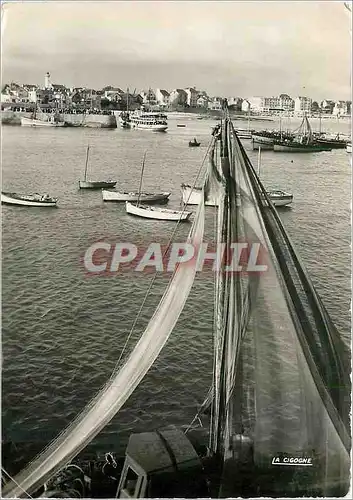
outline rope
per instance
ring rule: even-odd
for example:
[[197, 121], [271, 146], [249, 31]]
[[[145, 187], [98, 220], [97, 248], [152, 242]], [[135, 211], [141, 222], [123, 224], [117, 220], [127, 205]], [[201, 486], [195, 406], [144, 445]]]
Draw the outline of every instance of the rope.
[[31, 499], [33, 498], [28, 492], [21, 487], [7, 471], [2, 467], [1, 468], [2, 472], [13, 482]]

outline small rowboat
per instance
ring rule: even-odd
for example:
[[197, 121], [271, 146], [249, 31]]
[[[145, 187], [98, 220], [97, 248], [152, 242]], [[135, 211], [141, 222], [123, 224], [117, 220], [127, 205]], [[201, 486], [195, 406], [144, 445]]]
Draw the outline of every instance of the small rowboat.
[[196, 142], [198, 141], [195, 139], [193, 141], [189, 141], [189, 147], [196, 147], [200, 146], [200, 142]]
[[141, 217], [152, 219], [172, 221], [186, 221], [191, 217], [191, 212], [166, 209], [158, 207], [152, 207], [145, 205], [136, 205], [126, 202], [126, 212], [129, 214]]
[[5, 204], [23, 206], [46, 207], [56, 207], [58, 199], [52, 198], [47, 195], [34, 194], [26, 195], [22, 194], [5, 192], [1, 192], [1, 203]]

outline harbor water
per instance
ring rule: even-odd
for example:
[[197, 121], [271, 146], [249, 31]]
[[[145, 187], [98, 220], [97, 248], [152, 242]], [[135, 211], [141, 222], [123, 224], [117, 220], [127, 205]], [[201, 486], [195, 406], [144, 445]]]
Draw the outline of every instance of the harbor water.
[[[91, 145], [87, 178], [94, 180], [117, 179], [117, 190], [138, 191], [143, 156], [146, 151], [143, 191], [171, 191], [169, 208], [180, 208], [182, 183], [193, 184], [207, 150], [215, 120], [198, 120], [192, 117], [174, 115], [169, 119], [168, 133], [115, 129], [110, 130], [77, 128], [41, 129], [3, 126], [2, 167], [2, 190], [23, 193], [46, 193], [59, 199], [57, 210], [3, 206], [2, 259], [2, 334], [3, 356], [2, 392], [2, 440], [15, 442], [19, 455], [26, 449], [44, 447], [80, 412], [110, 376], [116, 364], [154, 274], [127, 269], [110, 276], [88, 276], [83, 264], [83, 256], [90, 245], [99, 240], [115, 243], [130, 242], [145, 250], [153, 242], [166, 244], [176, 227], [173, 222], [150, 221], [126, 215], [124, 204], [103, 203], [100, 191], [79, 191], [78, 182], [84, 175], [86, 148]], [[345, 149], [328, 152], [301, 154], [262, 152], [261, 178], [266, 188], [276, 188], [293, 193], [294, 199], [291, 208], [279, 210], [280, 216], [331, 317], [346, 341], [350, 343], [350, 243], [351, 157]], [[167, 344], [149, 373], [121, 411], [91, 444], [94, 449], [123, 453], [131, 430], [139, 432], [174, 424], [179, 426], [189, 424], [210, 387], [212, 376], [213, 275], [209, 272], [199, 274], [183, 312]], [[168, 273], [159, 273], [129, 342], [130, 348], [152, 315], [170, 277]], [[215, 222], [215, 208], [207, 207], [205, 241], [212, 241]], [[323, 121], [322, 128], [347, 134], [350, 128], [348, 122]], [[173, 241], [184, 242], [191, 224], [179, 225]], [[257, 151], [252, 151], [251, 141], [243, 140], [243, 144], [255, 168], [257, 164]], [[251, 128], [278, 128], [276, 122], [251, 122]], [[202, 143], [200, 148], [189, 148], [187, 143], [195, 137]], [[235, 126], [245, 128], [245, 122], [234, 122]]]

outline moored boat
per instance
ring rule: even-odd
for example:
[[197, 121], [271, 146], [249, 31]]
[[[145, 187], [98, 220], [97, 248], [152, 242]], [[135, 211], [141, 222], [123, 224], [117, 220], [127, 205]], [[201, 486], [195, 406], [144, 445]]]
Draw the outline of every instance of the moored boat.
[[191, 212], [185, 211], [180, 211], [162, 208], [160, 207], [153, 207], [146, 205], [135, 205], [129, 202], [126, 202], [126, 212], [129, 214], [145, 218], [161, 220], [174, 221], [186, 221], [191, 217]]
[[293, 194], [276, 189], [272, 189], [270, 190], [266, 190], [266, 193], [275, 207], [287, 206], [291, 204], [293, 201]]
[[236, 128], [235, 131], [237, 135], [240, 139], [252, 139], [252, 134], [256, 131], [252, 130], [239, 128]]
[[144, 192], [129, 192], [110, 190], [102, 189], [102, 193], [103, 201], [110, 202], [127, 202], [125, 201], [136, 202], [139, 198], [141, 202], [152, 203], [157, 203], [161, 204], [163, 203], [167, 203], [169, 198], [171, 194], [170, 192], [152, 193]]
[[4, 204], [23, 206], [42, 207], [53, 207], [57, 206], [57, 199], [51, 197], [47, 194], [43, 195], [37, 194], [31, 194], [27, 195], [23, 194], [7, 192], [1, 192], [1, 202]]
[[65, 122], [59, 121], [56, 120], [54, 116], [52, 116], [47, 120], [43, 120], [36, 118], [31, 118], [21, 117], [21, 126], [34, 127], [63, 127], [66, 125]]
[[[63, 127], [66, 125], [65, 121], [61, 120], [58, 112], [53, 113], [49, 115], [45, 113], [44, 114], [37, 103], [31, 118], [21, 117], [21, 126], [36, 127]], [[37, 114], [40, 113], [40, 115]]]
[[332, 149], [345, 149], [348, 141], [345, 139], [339, 139], [339, 137], [333, 138], [324, 137], [320, 137], [315, 139], [315, 142], [320, 145], [326, 146]]
[[158, 131], [162, 132], [167, 130], [168, 126], [167, 120], [167, 116], [163, 113], [159, 112], [149, 112], [141, 110], [138, 110], [130, 114], [130, 118], [131, 128], [134, 128], [143, 130]]
[[308, 143], [303, 143], [295, 141], [283, 141], [279, 142], [275, 142], [274, 146], [273, 148], [275, 152], [288, 152], [303, 153], [331, 151], [332, 147], [315, 143], [316, 142]]
[[189, 141], [189, 147], [199, 147], [201, 143], [196, 140], [196, 138], [194, 138], [193, 141]]
[[305, 114], [301, 124], [297, 130], [293, 138], [287, 138], [274, 141], [274, 151], [277, 152], [304, 153], [331, 151], [332, 147], [324, 144], [319, 144], [316, 140], [315, 136], [312, 131], [309, 121]]
[[117, 181], [108, 180], [102, 181], [91, 181], [87, 180], [87, 171], [90, 147], [88, 145], [87, 147], [86, 158], [85, 169], [84, 180], [79, 180], [79, 189], [94, 189], [111, 188], [115, 187]]
[[272, 141], [272, 143], [259, 141], [259, 140], [252, 139], [252, 149], [255, 150], [260, 150], [258, 149], [265, 150], [272, 150], [274, 149], [274, 145]]

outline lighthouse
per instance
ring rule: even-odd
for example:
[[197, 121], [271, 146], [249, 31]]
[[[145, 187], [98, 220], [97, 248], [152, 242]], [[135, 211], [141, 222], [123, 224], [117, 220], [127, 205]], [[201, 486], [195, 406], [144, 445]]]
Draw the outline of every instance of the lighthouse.
[[47, 89], [51, 89], [52, 87], [52, 86], [50, 78], [50, 74], [48, 71], [45, 76], [45, 81], [44, 88]]

